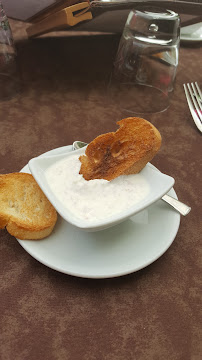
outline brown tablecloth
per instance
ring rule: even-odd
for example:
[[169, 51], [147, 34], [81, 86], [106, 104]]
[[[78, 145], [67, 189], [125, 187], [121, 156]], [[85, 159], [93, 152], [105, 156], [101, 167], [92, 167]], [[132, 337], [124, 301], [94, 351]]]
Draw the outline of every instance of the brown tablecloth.
[[[179, 198], [192, 207], [191, 213], [181, 220], [179, 231], [172, 245], [163, 256], [149, 266], [137, 272], [119, 278], [98, 280], [77, 278], [52, 270], [31, 257], [5, 229], [0, 231], [0, 245], [1, 251], [0, 272], [1, 276], [0, 357], [4, 360], [34, 360], [38, 359], [59, 360], [163, 360], [198, 360], [202, 358], [202, 337], [200, 316], [201, 302], [200, 292], [201, 286], [201, 181], [202, 169], [201, 164], [202, 142], [201, 136], [192, 119], [183, 92], [183, 83], [197, 80], [202, 87], [202, 47], [198, 46], [181, 47], [175, 92], [169, 108], [165, 113], [146, 116], [161, 132], [163, 140], [162, 147], [153, 162], [159, 169], [175, 178], [175, 189]], [[107, 106], [103, 99], [103, 85], [110, 70], [119, 39], [118, 35], [83, 35], [70, 33], [27, 40], [24, 29], [26, 25], [16, 22], [12, 22], [23, 80], [23, 88], [21, 94], [9, 101], [0, 103], [0, 173], [18, 172], [31, 158], [52, 149], [69, 144], [78, 139], [88, 142], [101, 133], [117, 130], [116, 123], [122, 116], [117, 108]]]

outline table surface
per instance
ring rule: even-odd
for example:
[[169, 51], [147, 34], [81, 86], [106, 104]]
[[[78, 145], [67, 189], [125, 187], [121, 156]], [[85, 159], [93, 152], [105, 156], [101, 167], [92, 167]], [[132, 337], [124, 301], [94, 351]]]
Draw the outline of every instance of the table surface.
[[[40, 359], [57, 360], [93, 360], [97, 359], [118, 360], [198, 360], [202, 358], [202, 337], [200, 316], [201, 302], [200, 292], [201, 284], [201, 258], [200, 254], [201, 236], [201, 157], [202, 145], [201, 136], [192, 119], [183, 92], [183, 83], [197, 80], [202, 87], [202, 51], [201, 44], [180, 47], [180, 57], [175, 90], [169, 109], [163, 113], [148, 115], [147, 119], [153, 123], [161, 132], [163, 141], [161, 149], [152, 162], [159, 169], [175, 178], [175, 190], [179, 198], [193, 208], [188, 217], [182, 217], [178, 233], [172, 245], [163, 256], [149, 266], [137, 272], [119, 278], [98, 280], [78, 278], [60, 273], [45, 266], [30, 256], [6, 230], [0, 230], [1, 260], [0, 264], [1, 280], [1, 337], [0, 358], [8, 360]], [[116, 107], [109, 107], [103, 99], [103, 90], [107, 75], [110, 70], [119, 40], [119, 35], [61, 33], [28, 40], [25, 33], [26, 24], [15, 21], [10, 21], [17, 48], [23, 86], [20, 94], [9, 101], [1, 102], [0, 111], [1, 134], [0, 139], [0, 173], [18, 172], [31, 158], [52, 149], [70, 144], [77, 139], [89, 142], [99, 134], [117, 130], [116, 122], [123, 117]]]

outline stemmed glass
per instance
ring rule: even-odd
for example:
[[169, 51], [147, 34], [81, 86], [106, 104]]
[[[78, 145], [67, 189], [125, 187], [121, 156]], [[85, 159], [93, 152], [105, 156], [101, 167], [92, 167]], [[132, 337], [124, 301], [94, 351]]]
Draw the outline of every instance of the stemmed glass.
[[21, 83], [19, 71], [17, 61], [17, 54], [13, 39], [12, 33], [9, 22], [4, 10], [1, 1], [0, 3], [0, 100], [5, 100], [9, 99], [14, 96], [19, 92], [21, 87]]

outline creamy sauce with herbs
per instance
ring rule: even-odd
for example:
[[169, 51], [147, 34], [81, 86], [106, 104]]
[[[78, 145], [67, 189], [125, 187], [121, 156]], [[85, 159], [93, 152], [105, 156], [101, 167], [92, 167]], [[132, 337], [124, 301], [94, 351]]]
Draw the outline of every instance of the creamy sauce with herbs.
[[102, 179], [98, 179], [86, 181], [79, 173], [81, 164], [79, 160], [80, 154], [71, 154], [73, 155], [59, 161], [46, 170], [46, 179], [51, 189], [60, 202], [77, 218], [91, 222], [98, 220], [105, 219], [111, 216], [119, 213], [127, 209], [136, 204], [145, 198], [149, 192], [149, 185], [141, 174], [124, 175], [120, 176], [113, 180], [109, 181]]

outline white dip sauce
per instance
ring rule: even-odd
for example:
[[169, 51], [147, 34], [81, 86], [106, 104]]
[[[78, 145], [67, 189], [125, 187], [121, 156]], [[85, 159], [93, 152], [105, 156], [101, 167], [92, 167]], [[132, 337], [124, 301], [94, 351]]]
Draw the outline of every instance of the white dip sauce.
[[66, 208], [76, 217], [83, 220], [92, 221], [104, 219], [121, 212], [136, 204], [146, 197], [149, 192], [149, 185], [141, 174], [123, 175], [118, 177], [111, 181], [100, 179], [86, 181], [79, 173], [81, 164], [79, 160], [79, 155], [76, 154], [59, 161], [47, 169], [45, 174], [48, 184], [55, 195]]

